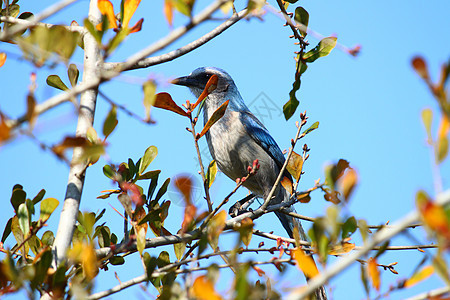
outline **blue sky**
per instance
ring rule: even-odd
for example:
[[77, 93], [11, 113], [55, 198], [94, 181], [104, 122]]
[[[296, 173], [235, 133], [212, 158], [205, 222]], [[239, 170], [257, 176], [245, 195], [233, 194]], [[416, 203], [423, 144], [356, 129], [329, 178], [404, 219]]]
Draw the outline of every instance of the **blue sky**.
[[[421, 109], [431, 107], [437, 119], [437, 105], [425, 86], [411, 68], [410, 61], [415, 54], [423, 55], [428, 62], [431, 75], [435, 81], [440, 67], [450, 57], [449, 19], [450, 3], [444, 0], [430, 2], [418, 1], [298, 1], [310, 14], [310, 28], [323, 36], [337, 35], [339, 43], [348, 47], [362, 45], [361, 54], [355, 58], [338, 49], [312, 64], [302, 78], [301, 88], [297, 95], [301, 105], [295, 115], [287, 123], [281, 113], [281, 107], [287, 101], [294, 74], [294, 52], [298, 49], [288, 37], [291, 33], [279, 17], [269, 12], [260, 20], [241, 21], [203, 47], [177, 60], [147, 69], [132, 71], [102, 86], [101, 90], [115, 101], [144, 116], [141, 83], [152, 77], [159, 82], [158, 91], [168, 91], [179, 104], [194, 97], [185, 88], [168, 84], [171, 78], [186, 75], [199, 66], [216, 66], [225, 69], [234, 79], [245, 101], [266, 126], [282, 149], [288, 148], [296, 129], [294, 124], [300, 112], [306, 110], [311, 124], [320, 121], [319, 129], [307, 136], [304, 141], [311, 148], [310, 157], [305, 166], [300, 189], [310, 188], [316, 179], [323, 178], [324, 165], [342, 158], [347, 159], [358, 172], [360, 181], [346, 212], [371, 224], [379, 224], [396, 220], [414, 208], [414, 195], [421, 188], [434, 196], [430, 151], [425, 142], [425, 134], [420, 117]], [[113, 187], [100, 170], [109, 161], [120, 163], [130, 157], [136, 161], [150, 145], [158, 146], [159, 154], [149, 168], [162, 170], [161, 180], [183, 173], [196, 175], [198, 168], [191, 136], [183, 129], [188, 125], [186, 120], [172, 113], [154, 109], [151, 113], [156, 125], [145, 125], [119, 112], [119, 126], [109, 139], [108, 155], [88, 170], [81, 209], [96, 211], [107, 208], [104, 219], [113, 231], [121, 232], [122, 219], [109, 206], [121, 207], [117, 200], [97, 200], [100, 191]], [[25, 137], [19, 137], [14, 141], [0, 148], [0, 160], [4, 174], [0, 183], [1, 203], [0, 225], [4, 225], [13, 212], [9, 199], [13, 185], [20, 182], [32, 198], [42, 187], [47, 190], [47, 196], [63, 200], [69, 167]], [[48, 74], [58, 74], [67, 82], [64, 67], [38, 69], [28, 62], [20, 59], [20, 52], [15, 46], [0, 44], [0, 51], [8, 52], [8, 60], [0, 70], [0, 84], [2, 91], [0, 109], [13, 118], [24, 113], [29, 74], [36, 70], [38, 78], [37, 100], [41, 102], [58, 92], [44, 83]], [[162, 15], [162, 0], [154, 4], [142, 1], [131, 23], [144, 16], [143, 30], [130, 36], [109, 61], [121, 61], [171, 31]], [[65, 104], [39, 118], [35, 133], [40, 140], [51, 145], [74, 133], [76, 118], [71, 104]], [[399, 279], [410, 275], [423, 255], [415, 251], [389, 253], [381, 258], [380, 263], [400, 262], [396, 267], [399, 275], [382, 272], [382, 292]], [[360, 299], [365, 297], [357, 264], [330, 282], [335, 299]], [[47, 21], [68, 24], [74, 19], [81, 25], [87, 13], [88, 1], [80, 1]], [[173, 202], [166, 227], [175, 233], [181, 224], [182, 206], [172, 186], [165, 198]], [[322, 216], [329, 205], [317, 191], [308, 205], [296, 205], [297, 211], [308, 216]], [[409, 290], [393, 293], [392, 299], [404, 298], [445, 284], [434, 274], [430, 279]], [[219, 22], [211, 21], [198, 27], [158, 55], [184, 45], [212, 29]], [[234, 183], [220, 173], [212, 189], [217, 203], [233, 188]], [[142, 274], [141, 264], [135, 256], [124, 270], [114, 267], [123, 281]], [[282, 228], [273, 214], [256, 221], [258, 229], [284, 234]], [[303, 285], [303, 277], [294, 268], [278, 282], [280, 287]], [[98, 99], [95, 127], [100, 133], [103, 121], [110, 107], [104, 100]], [[38, 2], [21, 0], [21, 11], [37, 12], [53, 3], [47, 0]], [[102, 291], [116, 282], [111, 271], [100, 276], [95, 290]], [[449, 187], [449, 160], [440, 166], [444, 189]], [[141, 290], [135, 287], [110, 298], [141, 295]], [[186, 17], [175, 13], [174, 27], [187, 23]], [[411, 232], [425, 244], [427, 235], [419, 228]], [[82, 53], [78, 49], [72, 60], [82, 68]], [[197, 1], [194, 11], [199, 12], [209, 1]], [[391, 241], [395, 245], [409, 243], [403, 236]], [[50, 228], [56, 229], [58, 218], [56, 214], [49, 221]], [[277, 277], [275, 267], [265, 267], [266, 272]], [[319, 40], [309, 35], [309, 41], [313, 47]], [[206, 141], [201, 141], [202, 150], [207, 153]], [[227, 235], [223, 241], [234, 240], [233, 236]], [[242, 189], [234, 201], [245, 195]], [[10, 236], [6, 244], [12, 246], [14, 242]], [[199, 193], [197, 203], [204, 209]], [[257, 245], [261, 239], [255, 237], [253, 243]], [[120, 1], [113, 1], [117, 10]], [[246, 3], [237, 3], [238, 10]], [[156, 296], [155, 289], [148, 292]], [[230, 277], [224, 272], [223, 279]]]

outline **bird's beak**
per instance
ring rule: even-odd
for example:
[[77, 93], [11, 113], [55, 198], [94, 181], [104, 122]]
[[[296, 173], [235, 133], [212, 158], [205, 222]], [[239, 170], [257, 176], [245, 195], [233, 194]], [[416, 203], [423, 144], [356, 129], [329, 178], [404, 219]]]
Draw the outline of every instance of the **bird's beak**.
[[194, 86], [196, 84], [192, 78], [188, 76], [184, 76], [172, 80], [171, 83], [173, 84], [190, 87], [190, 86]]

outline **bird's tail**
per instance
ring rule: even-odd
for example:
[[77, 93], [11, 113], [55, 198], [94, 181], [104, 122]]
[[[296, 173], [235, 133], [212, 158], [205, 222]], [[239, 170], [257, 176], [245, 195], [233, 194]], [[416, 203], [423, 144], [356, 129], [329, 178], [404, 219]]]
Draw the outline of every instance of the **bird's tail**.
[[[284, 213], [276, 211], [276, 214], [282, 225], [290, 237], [290, 238], [294, 238], [293, 234], [294, 228], [297, 228], [299, 233], [300, 239], [303, 241], [308, 241], [307, 236], [301, 224], [300, 220]], [[317, 300], [327, 300], [326, 290], [324, 286], [320, 286], [315, 292], [315, 296]], [[285, 193], [284, 197], [284, 201], [288, 201], [290, 197], [289, 193], [285, 189], [280, 189], [280, 194]], [[294, 206], [290, 206], [285, 209], [289, 212], [292, 212], [296, 213]], [[307, 254], [310, 254], [309, 247], [302, 246]], [[310, 279], [305, 275], [307, 281]]]

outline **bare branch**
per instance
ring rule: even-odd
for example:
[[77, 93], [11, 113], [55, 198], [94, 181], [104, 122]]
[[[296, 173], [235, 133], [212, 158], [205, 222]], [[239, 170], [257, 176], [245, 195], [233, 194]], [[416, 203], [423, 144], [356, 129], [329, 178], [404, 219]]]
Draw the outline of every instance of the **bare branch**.
[[449, 286], [445, 286], [445, 287], [438, 288], [412, 297], [405, 299], [408, 300], [422, 300], [431, 299], [436, 297], [439, 298], [439, 296], [442, 296], [450, 293], [450, 288]]

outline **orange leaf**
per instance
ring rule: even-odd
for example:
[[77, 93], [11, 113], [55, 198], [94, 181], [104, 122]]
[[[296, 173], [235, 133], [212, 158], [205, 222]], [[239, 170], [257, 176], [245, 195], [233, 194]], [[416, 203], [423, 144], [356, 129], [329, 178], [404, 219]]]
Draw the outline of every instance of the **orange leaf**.
[[443, 207], [434, 203], [428, 196], [425, 192], [419, 191], [416, 196], [416, 204], [423, 220], [428, 227], [432, 230], [444, 236], [448, 239], [450, 239], [450, 220], [447, 219], [446, 213]]
[[378, 269], [378, 265], [376, 259], [374, 258], [369, 258], [368, 263], [368, 274], [374, 288], [378, 291], [379, 291], [380, 287], [380, 273]]
[[86, 138], [82, 137], [65, 137], [65, 138], [62, 143], [52, 147], [52, 151], [58, 156], [62, 156], [63, 152], [68, 148], [78, 147], [82, 147], [86, 146], [90, 143], [89, 142]]
[[172, 97], [167, 93], [163, 92], [157, 94], [153, 105], [155, 107], [160, 108], [171, 111], [183, 116], [188, 116], [188, 114], [172, 100]]
[[124, 28], [128, 28], [129, 23], [136, 10], [139, 5], [141, 0], [126, 0], [124, 4], [124, 12], [123, 16], [122, 25]]
[[229, 100], [228, 100], [225, 102], [215, 111], [207, 122], [200, 134], [198, 134], [196, 138], [197, 140], [203, 136], [211, 127], [213, 125], [221, 118], [222, 118], [226, 111], [227, 105], [228, 107]]
[[330, 250], [328, 254], [331, 255], [339, 255], [344, 254], [349, 252], [355, 248], [355, 244], [353, 243], [343, 242], [343, 243], [333, 246], [331, 250]]
[[5, 62], [7, 57], [6, 53], [2, 53], [4, 52], [0, 53], [0, 67], [1, 67], [3, 66]]
[[172, 26], [173, 22], [173, 12], [174, 6], [172, 0], [165, 0], [164, 5], [164, 14], [170, 26]]
[[210, 280], [205, 276], [204, 275], [196, 278], [193, 285], [193, 294], [197, 299], [204, 300], [219, 300], [223, 298], [215, 291], [214, 286], [211, 280]]
[[299, 268], [305, 275], [306, 277], [311, 278], [316, 277], [319, 273], [319, 272], [315, 263], [313, 259], [310, 255], [306, 255], [302, 249], [298, 248], [297, 248], [293, 250], [293, 257], [296, 261]]
[[265, 275], [265, 272], [260, 268], [256, 266], [252, 266], [252, 268], [259, 274], [257, 275], [261, 277]]
[[438, 135], [438, 139], [441, 139], [447, 136], [448, 133], [450, 128], [450, 122], [446, 115], [443, 115], [441, 121], [439, 128]]
[[197, 208], [192, 204], [190, 203], [186, 205], [183, 223], [182, 224], [182, 231], [185, 232], [189, 231], [189, 230], [193, 224], [193, 221], [195, 217]]
[[[118, 28], [117, 24], [116, 19], [114, 12], [113, 4], [108, 0], [98, 0], [97, 4], [100, 11], [102, 15], [106, 15], [108, 19], [109, 27], [110, 28]], [[101, 31], [101, 24], [98, 24], [96, 28]]]
[[289, 193], [291, 196], [293, 193], [293, 184], [291, 180], [286, 176], [284, 176], [281, 181], [280, 183]]
[[142, 18], [130, 29], [130, 33], [133, 33], [141, 31], [143, 22], [145, 20]]
[[192, 110], [208, 96], [211, 92], [217, 88], [218, 78], [214, 73], [208, 81], [202, 93], [199, 97], [196, 102], [192, 107]]
[[191, 179], [189, 177], [185, 176], [178, 176], [174, 181], [175, 186], [182, 194], [186, 203], [189, 204], [191, 203], [191, 197], [193, 184]]
[[350, 168], [348, 170], [340, 180], [339, 183], [344, 197], [348, 202], [349, 197], [350, 197], [352, 192], [358, 181], [358, 176], [355, 170]]
[[429, 266], [426, 266], [419, 271], [414, 274], [408, 279], [405, 281], [404, 286], [405, 287], [411, 287], [424, 280], [431, 276], [434, 272], [434, 267], [431, 265], [427, 265]]
[[0, 146], [2, 142], [6, 141], [11, 138], [12, 134], [11, 133], [11, 127], [6, 124], [5, 119], [1, 113], [0, 114]]

